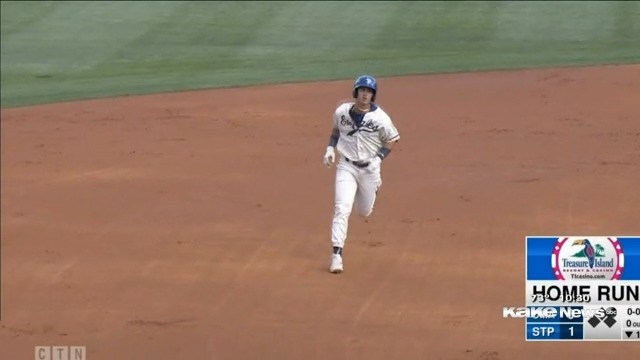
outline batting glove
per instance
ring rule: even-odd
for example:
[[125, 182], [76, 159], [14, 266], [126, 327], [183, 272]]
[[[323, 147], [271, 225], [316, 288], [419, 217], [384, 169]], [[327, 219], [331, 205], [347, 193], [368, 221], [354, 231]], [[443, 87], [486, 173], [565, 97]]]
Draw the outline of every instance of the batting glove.
[[328, 146], [324, 155], [323, 160], [324, 164], [327, 168], [331, 167], [335, 160], [335, 156], [334, 147], [330, 146]]

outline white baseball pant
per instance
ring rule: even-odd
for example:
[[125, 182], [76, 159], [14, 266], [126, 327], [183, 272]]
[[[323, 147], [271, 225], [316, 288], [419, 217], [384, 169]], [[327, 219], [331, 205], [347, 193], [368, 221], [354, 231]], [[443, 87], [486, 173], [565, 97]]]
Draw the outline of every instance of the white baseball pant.
[[334, 247], [343, 248], [347, 237], [349, 217], [355, 204], [357, 214], [361, 216], [366, 217], [372, 213], [374, 204], [376, 199], [376, 194], [382, 183], [379, 162], [376, 165], [372, 164], [365, 168], [359, 168], [352, 164], [346, 161], [342, 155], [337, 165], [335, 188], [335, 202], [334, 215], [332, 225], [332, 243]]

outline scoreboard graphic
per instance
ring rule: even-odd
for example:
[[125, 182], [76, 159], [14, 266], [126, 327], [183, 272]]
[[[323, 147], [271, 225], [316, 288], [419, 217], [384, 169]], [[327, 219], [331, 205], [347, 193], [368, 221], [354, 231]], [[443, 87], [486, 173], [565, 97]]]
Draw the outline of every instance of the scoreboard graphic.
[[525, 314], [526, 341], [635, 341], [640, 340], [640, 236], [531, 236], [526, 238], [526, 309], [522, 309]]

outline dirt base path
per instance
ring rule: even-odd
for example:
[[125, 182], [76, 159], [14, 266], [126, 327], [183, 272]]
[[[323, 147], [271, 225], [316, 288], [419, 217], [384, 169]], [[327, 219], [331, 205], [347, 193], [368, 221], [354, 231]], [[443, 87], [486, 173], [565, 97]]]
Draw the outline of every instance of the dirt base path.
[[524, 321], [501, 319], [502, 306], [524, 305], [524, 236], [561, 234], [640, 235], [640, 186], [640, 65], [379, 78], [378, 101], [393, 117], [403, 139], [383, 166], [383, 185], [373, 218], [367, 223], [353, 216], [345, 254], [345, 272], [341, 277], [328, 274], [334, 171], [324, 168], [321, 160], [331, 127], [331, 115], [338, 102], [349, 97], [351, 81], [229, 89], [87, 101], [2, 110], [2, 315], [0, 341], [3, 357], [32, 359], [35, 345], [86, 345], [89, 359], [342, 359], [410, 359], [621, 358], [638, 349], [637, 343], [524, 343]]

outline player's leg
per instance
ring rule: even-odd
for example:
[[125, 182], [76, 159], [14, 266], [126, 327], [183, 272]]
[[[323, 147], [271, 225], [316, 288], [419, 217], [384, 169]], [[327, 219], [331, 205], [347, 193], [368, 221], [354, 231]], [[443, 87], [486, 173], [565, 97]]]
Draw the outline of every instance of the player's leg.
[[369, 169], [363, 169], [358, 175], [357, 179], [359, 185], [355, 197], [355, 203], [356, 213], [361, 216], [366, 217], [370, 216], [373, 211], [376, 198], [377, 192], [382, 183], [380, 172], [380, 168], [371, 170]]
[[343, 161], [340, 161], [337, 166], [335, 186], [335, 200], [334, 215], [332, 225], [332, 243], [333, 249], [332, 262], [330, 268], [330, 272], [341, 273], [343, 268], [342, 261], [342, 252], [347, 236], [349, 219], [354, 203], [354, 198], [358, 187], [354, 171], [351, 166]]
[[345, 164], [342, 160], [337, 166], [335, 186], [335, 199], [334, 214], [332, 226], [332, 243], [334, 247], [343, 247], [346, 240], [348, 228], [348, 221], [353, 207], [355, 195], [358, 187], [355, 175], [349, 164]]

